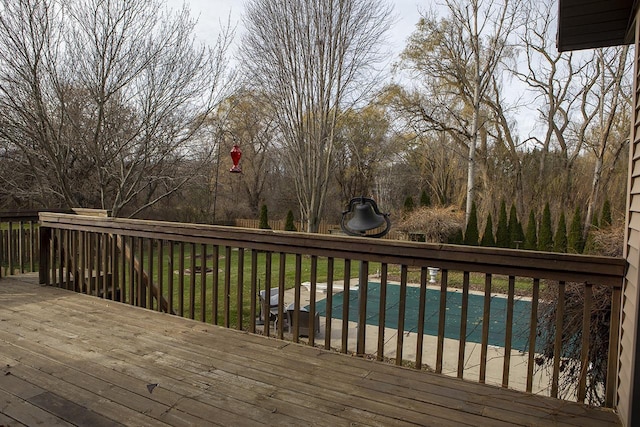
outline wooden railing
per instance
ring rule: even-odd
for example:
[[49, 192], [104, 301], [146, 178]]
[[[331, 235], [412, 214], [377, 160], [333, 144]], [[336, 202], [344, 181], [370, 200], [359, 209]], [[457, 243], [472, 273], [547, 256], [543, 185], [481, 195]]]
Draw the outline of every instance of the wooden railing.
[[[462, 246], [419, 243], [175, 223], [44, 213], [40, 214], [40, 282], [219, 325], [348, 352], [478, 381], [585, 402], [587, 390], [594, 380], [591, 373], [595, 362], [590, 351], [594, 289], [603, 289], [612, 296], [608, 335], [608, 354], [604, 355], [606, 378], [594, 387], [602, 390], [605, 406], [611, 407], [614, 401], [622, 282], [626, 263], [622, 259]], [[291, 335], [282, 320], [270, 325], [268, 297], [261, 308], [258, 296], [261, 290], [277, 289], [278, 300], [293, 302]], [[567, 336], [566, 289], [578, 286], [582, 296], [582, 326], [574, 336]], [[553, 306], [552, 345], [550, 372], [539, 368], [541, 335], [538, 320]], [[580, 378], [570, 396], [563, 392], [562, 379], [569, 365], [577, 367]], [[359, 285], [354, 302], [335, 290], [347, 289], [351, 283]], [[271, 310], [275, 319], [287, 319], [287, 311], [282, 303]], [[514, 325], [523, 320], [529, 321], [523, 338], [518, 336]], [[568, 346], [580, 346], [579, 357], [568, 361]], [[504, 320], [495, 320], [496, 304], [504, 307]], [[426, 318], [434, 317], [435, 331], [429, 333]], [[306, 284], [310, 290], [308, 303], [302, 299]], [[308, 337], [300, 338], [302, 326], [308, 327]], [[526, 345], [517, 347], [515, 339], [522, 338]], [[375, 293], [378, 298], [374, 307], [369, 297]], [[418, 301], [415, 314], [410, 313], [413, 302]], [[518, 311], [521, 302], [528, 304], [525, 311]], [[309, 325], [301, 325], [304, 313]], [[495, 325], [507, 325], [497, 333]], [[479, 336], [474, 345], [471, 334]], [[501, 344], [493, 342], [497, 334]]]
[[13, 212], [0, 212], [0, 277], [28, 272], [36, 272], [38, 267], [37, 259], [39, 250], [38, 245], [39, 240], [38, 235], [38, 221], [39, 219], [37, 211], [17, 211]]
[[[318, 226], [317, 234], [343, 234], [340, 224], [332, 224], [322, 220]], [[236, 227], [256, 229], [260, 229], [260, 220], [256, 219], [236, 219], [233, 223]], [[398, 240], [408, 240], [408, 233], [399, 231], [392, 228], [390, 232], [382, 237], [383, 239]], [[286, 226], [285, 220], [268, 220], [268, 224], [271, 229], [277, 231], [284, 231]], [[297, 231], [302, 231], [306, 230], [306, 224], [300, 221], [295, 221], [294, 225]], [[381, 231], [384, 227], [380, 227], [380, 229], [373, 232]]]

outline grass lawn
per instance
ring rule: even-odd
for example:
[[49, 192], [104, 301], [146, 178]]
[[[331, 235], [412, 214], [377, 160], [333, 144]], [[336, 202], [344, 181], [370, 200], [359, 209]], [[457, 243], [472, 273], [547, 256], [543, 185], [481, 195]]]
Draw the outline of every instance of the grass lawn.
[[[191, 311], [196, 319], [202, 318], [202, 293], [204, 288], [205, 303], [204, 317], [207, 322], [211, 322], [214, 291], [214, 273], [210, 270], [205, 276], [198, 270], [193, 281], [190, 274], [184, 274], [182, 290], [179, 284], [180, 276], [178, 270], [180, 253], [179, 244], [174, 244], [173, 272], [168, 271], [169, 248], [165, 246], [163, 250], [164, 261], [162, 266], [163, 296], [168, 299], [168, 276], [173, 273], [173, 310], [178, 313], [181, 301], [185, 316], [190, 316]], [[217, 310], [218, 314], [217, 323], [222, 324], [224, 320], [225, 271], [229, 265], [230, 277], [229, 297], [230, 307], [229, 317], [231, 326], [237, 325], [238, 310], [237, 303], [239, 287], [238, 280], [239, 251], [235, 249], [230, 251], [230, 259], [226, 260], [227, 252], [224, 247], [220, 247], [218, 253]], [[252, 252], [246, 249], [243, 260], [242, 301], [243, 324], [246, 328], [250, 318], [252, 263]], [[257, 252], [256, 283], [258, 290], [265, 289], [267, 278], [267, 253]], [[294, 287], [296, 256], [289, 254], [285, 256], [285, 290]], [[195, 250], [197, 269], [201, 266], [202, 245], [184, 244], [184, 269], [191, 269], [191, 253]], [[272, 253], [270, 287], [278, 287], [280, 272], [280, 253]], [[506, 293], [508, 289], [508, 276], [492, 276], [492, 292]], [[327, 282], [328, 266], [328, 258], [317, 258], [317, 282]], [[301, 282], [311, 281], [311, 256], [301, 256]], [[345, 264], [343, 259], [335, 259], [333, 267], [333, 281], [343, 281]], [[516, 293], [524, 295], [531, 293], [532, 279], [516, 279]], [[480, 273], [471, 273], [470, 278], [471, 289], [484, 290], [485, 275]], [[462, 288], [463, 272], [449, 272], [449, 287]], [[388, 276], [390, 281], [400, 281], [400, 265], [388, 265]], [[420, 268], [410, 268], [408, 274], [408, 283], [420, 283]], [[207, 255], [206, 268], [214, 270], [213, 247], [209, 245], [205, 247]], [[158, 284], [157, 247], [154, 247], [153, 262], [153, 283]], [[353, 261], [350, 266], [349, 278], [358, 278], [359, 262]], [[368, 272], [372, 275], [380, 270], [380, 263], [370, 263]], [[148, 249], [145, 247], [144, 267], [148, 272]]]

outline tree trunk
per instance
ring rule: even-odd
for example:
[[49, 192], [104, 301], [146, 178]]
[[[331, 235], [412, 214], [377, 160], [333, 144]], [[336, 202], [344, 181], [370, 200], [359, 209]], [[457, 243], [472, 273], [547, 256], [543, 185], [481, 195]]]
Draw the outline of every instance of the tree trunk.
[[476, 148], [478, 137], [479, 124], [480, 106], [480, 81], [479, 76], [474, 89], [473, 104], [473, 110], [472, 133], [469, 148], [467, 183], [467, 190], [465, 216], [465, 226], [468, 222], [471, 214], [471, 209], [475, 199], [475, 188], [476, 166]]

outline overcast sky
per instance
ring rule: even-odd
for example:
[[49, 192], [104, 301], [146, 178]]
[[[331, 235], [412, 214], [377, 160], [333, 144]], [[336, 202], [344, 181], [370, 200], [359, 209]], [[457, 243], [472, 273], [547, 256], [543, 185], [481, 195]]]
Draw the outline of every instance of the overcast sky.
[[[167, 0], [168, 6], [179, 8], [184, 2], [189, 7], [192, 16], [198, 19], [196, 31], [198, 37], [208, 44], [213, 45], [222, 26], [226, 25], [229, 18], [232, 26], [237, 26], [234, 44], [239, 43], [242, 33], [241, 21], [245, 0]], [[389, 47], [393, 55], [389, 59], [391, 64], [396, 62], [400, 54], [420, 17], [420, 12], [432, 7], [436, 8], [440, 7], [435, 0], [390, 0], [394, 7], [395, 20], [389, 34]], [[531, 134], [535, 126], [535, 111], [524, 108], [525, 115], [520, 112], [518, 123], [518, 133], [524, 138]], [[511, 81], [510, 85], [509, 96], [515, 99], [523, 95], [524, 89], [523, 85], [516, 81]], [[229, 56], [235, 53], [233, 45]]]
[[[239, 41], [241, 33], [241, 19], [245, 0], [166, 0], [171, 7], [178, 7], [184, 3], [190, 8], [192, 16], [198, 18], [197, 35], [212, 45], [222, 25], [226, 25], [229, 16], [232, 24], [238, 26], [235, 42]], [[413, 30], [420, 16], [419, 8], [424, 9], [430, 2], [423, 0], [392, 0], [396, 20], [390, 31], [390, 48], [397, 56], [403, 48], [406, 40]]]

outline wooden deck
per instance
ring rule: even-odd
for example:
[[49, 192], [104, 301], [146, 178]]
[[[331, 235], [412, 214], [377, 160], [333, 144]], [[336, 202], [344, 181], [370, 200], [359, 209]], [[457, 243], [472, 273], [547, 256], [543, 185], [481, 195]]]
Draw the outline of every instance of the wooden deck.
[[0, 426], [27, 425], [230, 425], [467, 425], [480, 426], [547, 425], [594, 426], [620, 425], [617, 415], [609, 411], [431, 374], [222, 328], [49, 287], [40, 287], [34, 274], [0, 279]]

